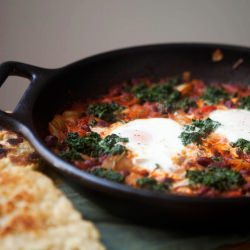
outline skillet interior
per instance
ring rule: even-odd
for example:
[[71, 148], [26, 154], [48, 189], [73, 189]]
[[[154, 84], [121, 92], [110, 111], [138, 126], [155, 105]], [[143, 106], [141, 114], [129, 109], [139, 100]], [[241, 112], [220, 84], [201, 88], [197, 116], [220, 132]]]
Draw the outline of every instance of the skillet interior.
[[[31, 117], [35, 133], [43, 140], [48, 133], [47, 129], [48, 123], [56, 113], [60, 113], [66, 106], [76, 100], [83, 100], [90, 97], [94, 97], [105, 92], [110, 86], [132, 78], [143, 77], [150, 77], [156, 79], [166, 76], [174, 76], [179, 74], [184, 71], [191, 71], [193, 77], [202, 79], [207, 83], [215, 81], [218, 82], [232, 82], [236, 84], [250, 84], [250, 50], [246, 48], [220, 45], [202, 44], [167, 44], [165, 45], [159, 45], [138, 47], [106, 53], [83, 60], [62, 68], [58, 70], [41, 85], [41, 92], [37, 95], [30, 95], [28, 90], [26, 95], [34, 99], [31, 108]], [[98, 184], [95, 189], [102, 194], [97, 199], [101, 204], [114, 212], [118, 212], [124, 216], [137, 215], [134, 217], [149, 221], [154, 221], [165, 224], [171, 221], [178, 222], [190, 221], [198, 223], [206, 221], [210, 225], [216, 222], [227, 226], [227, 216], [234, 214], [230, 219], [230, 225], [238, 223], [240, 217], [245, 217], [250, 207], [250, 202], [249, 198], [220, 199], [177, 197], [167, 196], [156, 199], [159, 195], [149, 191], [146, 196], [138, 196], [138, 190], [130, 192], [130, 195], [123, 195], [123, 188], [110, 186], [110, 189]], [[224, 59], [220, 62], [215, 63], [211, 61], [211, 54], [217, 47], [221, 49], [224, 55]], [[244, 62], [238, 69], [234, 70], [231, 66], [240, 58], [244, 58]], [[91, 185], [85, 182], [84, 178], [75, 178], [78, 182], [93, 189], [95, 186], [95, 180]], [[97, 193], [89, 197], [97, 197]], [[32, 93], [32, 86], [29, 91]], [[132, 211], [141, 211], [135, 213]], [[109, 195], [103, 196], [104, 193]]]

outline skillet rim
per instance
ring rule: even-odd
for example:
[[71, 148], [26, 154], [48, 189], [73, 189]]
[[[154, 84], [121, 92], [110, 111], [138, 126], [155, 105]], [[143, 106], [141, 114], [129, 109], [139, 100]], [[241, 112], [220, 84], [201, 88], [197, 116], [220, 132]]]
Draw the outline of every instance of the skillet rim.
[[88, 62], [97, 58], [102, 57], [119, 54], [122, 53], [129, 51], [137, 50], [152, 49], [158, 47], [191, 47], [195, 47], [217, 49], [228, 49], [238, 51], [246, 52], [248, 51], [250, 56], [250, 46], [230, 44], [231, 43], [225, 43], [203, 42], [171, 42], [169, 43], [153, 43], [137, 45], [133, 46], [133, 45], [126, 47], [117, 48], [113, 50], [109, 50], [91, 55], [89, 55], [86, 57], [72, 62], [55, 69], [61, 70], [79, 63], [84, 61]]

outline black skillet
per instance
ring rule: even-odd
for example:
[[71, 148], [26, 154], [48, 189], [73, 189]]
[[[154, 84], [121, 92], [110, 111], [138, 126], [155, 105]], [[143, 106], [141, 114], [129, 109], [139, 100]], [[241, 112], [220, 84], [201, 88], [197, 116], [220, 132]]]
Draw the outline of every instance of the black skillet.
[[[57, 170], [73, 183], [78, 183], [78, 188], [84, 190], [91, 190], [95, 192], [91, 197], [96, 198], [105, 207], [124, 216], [129, 216], [147, 222], [154, 222], [158, 224], [164, 224], [173, 223], [177, 225], [189, 225], [220, 226], [246, 225], [249, 219], [250, 203], [250, 198], [246, 197], [240, 198], [220, 198], [188, 197], [165, 194], [144, 190], [137, 190], [130, 187], [93, 176], [80, 170], [60, 159], [49, 150], [44, 143], [44, 139], [48, 132], [48, 123], [56, 113], [60, 112], [74, 101], [96, 96], [104, 92], [112, 85], [132, 78], [145, 77], [158, 78], [168, 76], [175, 76], [184, 71], [191, 71], [193, 76], [204, 80], [208, 83], [215, 81], [245, 84], [250, 84], [250, 48], [217, 44], [195, 44], [182, 43], [178, 44], [165, 44], [136, 47], [114, 51], [87, 58], [59, 69], [45, 69], [17, 62], [7, 62], [0, 65], [0, 84], [2, 85], [6, 78], [11, 75], [24, 77], [30, 79], [30, 85], [11, 115], [0, 110], [0, 120], [1, 124], [23, 134], [33, 145], [42, 157], [50, 164], [51, 168]], [[217, 48], [221, 49], [224, 56], [223, 60], [216, 63], [211, 60], [212, 52]], [[244, 59], [243, 63], [235, 70], [232, 66], [239, 59]]]

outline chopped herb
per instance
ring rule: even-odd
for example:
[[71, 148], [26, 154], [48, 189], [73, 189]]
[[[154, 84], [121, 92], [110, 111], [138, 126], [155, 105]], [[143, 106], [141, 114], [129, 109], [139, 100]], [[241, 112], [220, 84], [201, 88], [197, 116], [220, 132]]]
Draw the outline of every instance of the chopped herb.
[[220, 162], [224, 159], [222, 157], [218, 156], [212, 156], [211, 159], [212, 161], [216, 162]]
[[135, 86], [130, 90], [142, 103], [147, 101], [150, 102], [157, 102], [162, 104], [164, 112], [170, 110], [182, 109], [186, 112], [188, 111], [190, 107], [197, 107], [196, 101], [192, 99], [186, 97], [184, 98], [181, 97], [181, 93], [173, 88], [179, 80], [174, 79], [162, 84], [154, 84], [150, 86], [148, 86], [144, 84], [140, 84]]
[[77, 153], [80, 153], [88, 155], [92, 157], [98, 157], [102, 155], [115, 155], [120, 154], [126, 151], [126, 150], [125, 146], [116, 143], [123, 142], [128, 142], [128, 138], [122, 138], [114, 134], [109, 135], [103, 139], [102, 139], [98, 133], [92, 132], [87, 135], [88, 136], [81, 137], [76, 133], [68, 133], [68, 135], [64, 142], [69, 146], [69, 151], [63, 152], [64, 158], [68, 155], [71, 160], [70, 155], [72, 154], [73, 155], [72, 160], [74, 160], [76, 156], [77, 158]]
[[69, 151], [66, 151], [59, 154], [59, 156], [68, 161], [81, 160], [82, 158], [81, 154], [74, 149], [70, 149]]
[[143, 103], [147, 101], [150, 102], [157, 102], [163, 105], [162, 110], [163, 112], [171, 110], [172, 111], [178, 109], [182, 109], [186, 112], [188, 111], [190, 107], [197, 107], [196, 101], [192, 99], [186, 97], [182, 99], [181, 93], [175, 89], [174, 90], [174, 86], [178, 83], [178, 79], [177, 78], [173, 78], [166, 83], [156, 84], [152, 84], [151, 86], [147, 86], [147, 85], [142, 83], [135, 86], [127, 90], [131, 92]]
[[124, 183], [124, 177], [125, 179], [124, 175], [121, 174], [110, 169], [100, 168], [92, 168], [94, 169], [90, 169], [89, 172], [90, 173], [102, 178], [105, 178], [109, 180], [122, 183], [123, 181]]
[[175, 90], [171, 93], [170, 93], [168, 97], [166, 98], [165, 99], [162, 103], [167, 110], [175, 110], [177, 107], [178, 103], [181, 99], [180, 100], [181, 96], [180, 92], [179, 92]]
[[170, 86], [175, 86], [180, 83], [180, 77], [176, 76], [178, 77], [173, 77], [167, 81], [167, 84], [172, 85]]
[[250, 154], [250, 141], [246, 140], [242, 138], [238, 139], [235, 143], [231, 143], [232, 148], [233, 147], [236, 147], [240, 149], [243, 153], [248, 154]]
[[230, 96], [224, 89], [216, 87], [213, 87], [209, 86], [211, 87], [207, 87], [202, 97], [204, 100], [206, 104], [211, 105], [215, 104], [223, 100], [226, 100], [230, 98]]
[[186, 113], [190, 108], [194, 107], [192, 108], [196, 108], [197, 106], [197, 104], [195, 100], [190, 98], [186, 98], [188, 97], [184, 98], [178, 101], [175, 106], [176, 109], [181, 109], [185, 111]]
[[88, 123], [89, 128], [90, 127], [94, 127], [97, 123], [98, 122], [94, 119], [91, 119]]
[[126, 149], [123, 145], [116, 143], [123, 142], [128, 142], [128, 138], [122, 138], [115, 134], [111, 134], [99, 142], [99, 147], [100, 147], [99, 151], [102, 155], [103, 154], [115, 155], [123, 153]]
[[98, 146], [101, 139], [100, 135], [98, 133], [92, 132], [86, 136], [82, 137], [80, 137], [77, 133], [73, 133], [72, 132], [68, 133], [66, 140], [65, 138], [65, 143], [70, 147], [68, 148], [73, 149], [76, 151], [93, 157], [97, 157], [99, 155]]
[[137, 180], [137, 184], [142, 188], [149, 189], [149, 190], [162, 191], [169, 191], [169, 189], [171, 185], [172, 181], [168, 180], [163, 182], [160, 182], [152, 178], [146, 177], [144, 177]]
[[162, 168], [160, 164], [159, 163], [155, 163], [155, 167], [156, 165], [155, 170], [157, 169], [161, 169]]
[[204, 139], [205, 138], [219, 126], [220, 126], [220, 123], [209, 118], [208, 118], [204, 120], [193, 120], [191, 124], [190, 125], [186, 125], [184, 126], [184, 130], [179, 137], [181, 138], [183, 144], [186, 145], [190, 144], [191, 143], [201, 144], [203, 138]]
[[239, 101], [239, 108], [243, 109], [250, 110], [250, 96], [245, 96], [247, 97], [242, 97]]
[[246, 182], [242, 175], [240, 173], [230, 169], [226, 168], [213, 167], [209, 167], [204, 170], [188, 170], [186, 174], [186, 178], [188, 178], [191, 185], [202, 185], [213, 188], [219, 191], [227, 191], [231, 189], [240, 187], [241, 186]]
[[154, 84], [150, 86], [144, 85], [146, 84], [141, 84], [134, 86], [131, 90], [132, 93], [142, 102], [147, 102], [145, 101], [154, 102], [161, 102], [159, 103], [166, 102], [166, 101], [171, 102], [171, 100], [175, 100], [175, 99], [180, 97], [180, 93], [176, 90], [174, 90], [171, 81], [170, 83], [168, 82], [169, 83], [159, 84]]
[[102, 103], [90, 104], [87, 109], [87, 113], [104, 120], [108, 122], [113, 122], [117, 121], [117, 117], [124, 108], [124, 107], [116, 103], [112, 102], [113, 103]]

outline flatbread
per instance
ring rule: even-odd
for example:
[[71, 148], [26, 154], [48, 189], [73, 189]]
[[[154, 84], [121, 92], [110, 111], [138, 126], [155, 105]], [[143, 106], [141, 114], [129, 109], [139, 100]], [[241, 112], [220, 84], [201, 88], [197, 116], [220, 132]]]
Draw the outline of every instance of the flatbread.
[[[32, 147], [25, 141], [18, 143], [18, 149], [7, 143], [7, 136], [18, 136], [3, 130], [0, 134], [0, 143], [2, 148], [8, 148], [8, 153], [0, 159], [0, 250], [97, 250], [102, 250], [106, 248], [99, 242], [99, 233], [95, 227], [91, 222], [83, 220], [80, 213], [75, 210], [70, 202], [48, 177], [38, 172], [30, 169], [37, 168], [38, 163], [14, 160], [8, 156], [13, 155], [18, 159], [19, 154], [28, 159], [30, 154], [34, 153]], [[16, 165], [15, 161], [19, 162]]]
[[18, 166], [24, 168], [33, 169], [37, 169], [39, 166], [39, 159], [38, 155], [28, 141], [26, 140], [21, 136], [13, 132], [6, 130], [0, 130], [0, 170], [6, 168], [10, 168], [13, 166]]

